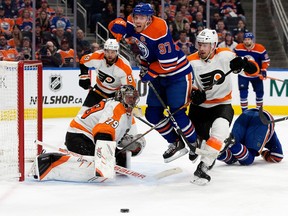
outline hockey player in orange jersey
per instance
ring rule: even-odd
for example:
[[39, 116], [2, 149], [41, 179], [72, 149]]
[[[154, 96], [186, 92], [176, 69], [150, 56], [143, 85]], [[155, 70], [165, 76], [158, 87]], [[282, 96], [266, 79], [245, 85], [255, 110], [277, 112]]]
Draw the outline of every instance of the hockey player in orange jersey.
[[250, 82], [256, 95], [256, 108], [263, 106], [263, 100], [264, 92], [263, 79], [266, 79], [267, 73], [267, 69], [270, 63], [270, 59], [264, 46], [258, 43], [254, 43], [254, 35], [250, 32], [244, 33], [244, 38], [243, 43], [238, 44], [234, 49], [235, 53], [239, 56], [244, 56], [250, 60], [255, 62], [260, 67], [260, 72], [259, 76], [253, 76], [255, 77], [248, 76], [243, 72], [238, 75], [238, 86], [240, 93], [240, 104], [243, 112], [248, 108], [248, 87]]
[[[235, 53], [228, 48], [216, 48], [218, 41], [218, 36], [216, 30], [204, 29], [198, 35], [196, 39], [196, 48], [197, 46], [199, 51], [187, 57], [194, 69], [195, 80], [194, 84], [199, 90], [192, 90], [191, 96], [192, 102], [189, 111], [189, 116], [195, 126], [198, 137], [203, 140], [201, 148], [214, 153], [217, 155], [224, 146], [223, 144], [225, 139], [229, 138], [229, 127], [233, 119], [234, 111], [231, 104], [232, 94], [232, 87], [231, 76], [224, 75], [231, 70], [235, 73], [239, 73], [244, 68], [245, 71], [251, 75], [259, 72], [258, 68], [253, 62], [249, 62], [245, 57], [236, 57]], [[207, 173], [212, 166], [216, 158], [213, 154], [213, 156], [202, 156], [199, 164], [195, 172], [191, 182], [199, 185], [208, 183], [211, 179], [211, 177]], [[195, 161], [198, 157], [192, 154], [188, 156], [190, 160]]]
[[[84, 161], [72, 155], [67, 155], [60, 153], [44, 153], [37, 157], [36, 162], [36, 166], [33, 172], [38, 180], [87, 181], [96, 177], [100, 177], [113, 178], [114, 174], [115, 161], [118, 166], [126, 167], [130, 165], [126, 163], [126, 151], [131, 152], [133, 157], [139, 155], [145, 146], [145, 140], [143, 137], [131, 144], [130, 143], [141, 135], [137, 133], [134, 116], [130, 113], [139, 101], [139, 95], [137, 90], [131, 85], [124, 85], [116, 92], [115, 97], [104, 100], [92, 107], [88, 109], [81, 115], [77, 115], [71, 122], [66, 134], [65, 144], [69, 151], [83, 155]], [[99, 163], [97, 156], [99, 154], [104, 154]], [[89, 162], [95, 158], [94, 164]], [[122, 153], [119, 151], [125, 147]], [[97, 146], [101, 145], [100, 150]]]
[[[104, 50], [98, 50], [93, 53], [85, 55], [81, 58], [80, 62], [80, 66], [79, 85], [85, 89], [89, 89], [89, 92], [84, 102], [80, 112], [98, 103], [103, 99], [113, 97], [115, 96], [115, 92], [119, 89], [121, 85], [131, 85], [136, 87], [136, 84], [132, 74], [132, 69], [128, 61], [124, 57], [119, 54], [119, 43], [114, 39], [108, 39], [104, 45]], [[91, 85], [91, 81], [89, 73], [88, 75], [89, 68], [95, 68], [97, 73], [96, 78], [96, 83], [92, 89]]]
[[[184, 109], [178, 109], [188, 102], [192, 87], [193, 75], [193, 70], [182, 50], [174, 43], [166, 22], [161, 18], [154, 16], [154, 10], [150, 4], [146, 3], [139, 3], [134, 8], [132, 14], [128, 16], [127, 20], [122, 18], [117, 18], [109, 23], [108, 28], [117, 40], [124, 38], [133, 38], [140, 51], [140, 77], [142, 82], [150, 82], [149, 85], [155, 88], [149, 88], [147, 99], [147, 107], [145, 115], [148, 121], [156, 126], [164, 117], [164, 107], [169, 107], [171, 114], [177, 110], [179, 111], [173, 116], [175, 121], [173, 121], [169, 118], [162, 124], [155, 128], [169, 143], [168, 149], [163, 153], [164, 162], [170, 162], [188, 153], [188, 151], [185, 147], [185, 143], [190, 147], [192, 143], [196, 142], [197, 136], [192, 123], [186, 114]], [[175, 132], [174, 127], [179, 128], [178, 133]], [[161, 102], [156, 95], [159, 95], [163, 101]], [[184, 143], [182, 139], [186, 139]]]

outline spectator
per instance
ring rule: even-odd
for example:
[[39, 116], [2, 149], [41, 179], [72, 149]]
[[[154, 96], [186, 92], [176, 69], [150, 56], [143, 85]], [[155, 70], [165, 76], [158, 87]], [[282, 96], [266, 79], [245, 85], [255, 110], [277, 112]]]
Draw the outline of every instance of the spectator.
[[192, 32], [192, 30], [189, 23], [185, 23], [184, 27], [184, 31], [186, 32], [187, 37], [189, 37], [189, 40], [194, 46], [196, 38], [195, 35], [195, 34], [196, 33]]
[[180, 32], [179, 41], [178, 39], [175, 43], [178, 47], [182, 48], [183, 45], [186, 45], [188, 48], [190, 53], [194, 53], [196, 50], [193, 44], [190, 42], [189, 37], [188, 38], [185, 30], [184, 30]]
[[91, 53], [90, 46], [90, 45], [89, 41], [88, 41], [84, 39], [84, 34], [83, 30], [79, 29], [78, 28], [76, 35], [77, 40], [76, 38], [77, 47], [76, 49], [77, 51], [77, 55], [80, 60], [81, 58], [84, 54], [86, 54]]
[[22, 14], [21, 17], [17, 18], [16, 20], [16, 24], [19, 25], [22, 32], [32, 32], [33, 25], [33, 21], [31, 17], [31, 15], [28, 9], [24, 9]]
[[56, 15], [52, 18], [51, 23], [52, 34], [53, 32], [54, 34], [57, 30], [57, 28], [63, 28], [65, 32], [67, 32], [71, 33], [71, 24], [69, 19], [65, 17], [64, 16], [64, 12], [62, 7], [57, 7], [56, 11]]
[[43, 46], [37, 54], [38, 58], [38, 60], [41, 60], [43, 64], [44, 67], [60, 67], [62, 64], [62, 59], [61, 55], [57, 52], [57, 48], [52, 41], [48, 41], [45, 46]]
[[210, 26], [212, 30], [213, 29], [216, 30], [216, 27], [218, 22], [221, 18], [220, 14], [218, 13], [220, 12], [216, 12], [213, 14], [213, 18], [212, 18]]
[[173, 24], [175, 24], [176, 28], [175, 30], [180, 31], [184, 30], [184, 25], [187, 21], [189, 23], [188, 19], [184, 17], [183, 16], [181, 12], [179, 10], [176, 14], [175, 21], [174, 19]]
[[24, 47], [20, 53], [20, 59], [23, 60], [32, 60], [32, 50], [28, 48], [25, 47], [25, 49]]
[[225, 25], [224, 20], [220, 19], [220, 21], [219, 19], [216, 27], [216, 31], [218, 35], [218, 42], [220, 43], [224, 41], [226, 32], [227, 30]]
[[64, 28], [60, 27], [57, 27], [56, 30], [55, 34], [52, 34], [52, 41], [53, 39], [55, 46], [58, 48], [56, 49], [60, 49], [61, 43], [61, 42], [64, 38], [68, 39], [70, 47], [72, 47], [73, 43], [72, 42], [71, 34], [67, 32], [65, 32]]
[[247, 28], [246, 27], [246, 23], [241, 19], [240, 19], [237, 24], [237, 27], [233, 29], [233, 34], [236, 39], [236, 35], [240, 32], [244, 32], [243, 33], [249, 32]]
[[220, 9], [220, 13], [222, 17], [223, 17], [225, 21], [227, 17], [237, 17], [237, 9], [235, 4], [230, 0], [224, 0], [221, 4]]
[[7, 41], [5, 36], [6, 35], [2, 34], [0, 36], [0, 60], [3, 61], [16, 61], [20, 60], [20, 56], [18, 52], [15, 48], [11, 48], [11, 47], [7, 45]]
[[39, 24], [41, 28], [42, 31], [46, 32], [50, 32], [51, 30], [51, 25], [48, 15], [46, 11], [40, 11], [39, 14], [38, 18], [36, 18], [36, 24]]
[[101, 23], [106, 27], [108, 27], [108, 25], [110, 22], [110, 21], [114, 20], [117, 16], [114, 4], [111, 3], [111, 2], [107, 2], [109, 3], [106, 3], [106, 6], [104, 10], [103, 11], [102, 15], [102, 19]]
[[36, 46], [36, 50], [42, 49], [41, 48], [43, 45], [44, 43], [45, 45], [48, 40], [43, 35], [47, 34], [41, 30], [41, 26], [37, 23], [36, 22], [35, 31]]
[[124, 15], [126, 19], [132, 12], [133, 10], [133, 5], [131, 4], [125, 4], [124, 7]]
[[92, 53], [101, 49], [99, 44], [95, 42], [91, 44], [91, 51]]
[[173, 41], [177, 41], [179, 38], [179, 32], [177, 31], [176, 24], [173, 22], [168, 25], [170, 33], [173, 39]]
[[30, 15], [30, 17], [33, 17], [33, 12], [32, 1], [30, 0], [24, 0], [24, 3], [21, 5], [19, 10], [18, 11], [18, 17], [22, 17], [22, 15], [25, 9], [27, 9], [29, 11]]
[[[74, 65], [74, 49], [72, 49], [70, 48], [68, 39], [64, 38], [61, 42], [61, 45], [57, 52], [61, 55], [62, 59], [62, 67], [73, 67]], [[76, 57], [76, 66], [79, 62], [79, 60], [77, 56]]]
[[16, 49], [18, 52], [21, 51], [22, 44], [22, 40], [23, 38], [22, 33], [20, 29], [20, 26], [16, 24], [12, 27], [12, 38], [10, 38], [7, 42], [7, 44], [11, 47], [16, 48]]
[[18, 11], [16, 7], [16, 4], [12, 4], [12, 0], [4, 0], [4, 3], [2, 0], [2, 5], [5, 11], [5, 17], [7, 18], [16, 19], [18, 16]]
[[55, 15], [55, 11], [54, 9], [49, 7], [48, 2], [46, 0], [42, 0], [41, 2], [41, 6], [37, 11], [37, 17], [40, 17], [41, 16], [41, 12], [44, 12], [42, 11], [46, 12], [48, 20], [52, 20], [52, 19]]
[[181, 48], [181, 49], [186, 56], [190, 55], [191, 54], [190, 51], [189, 47], [185, 44], [183, 44]]
[[4, 8], [1, 4], [0, 6], [0, 27], [1, 33], [4, 33], [5, 35], [5, 37], [10, 38], [12, 33], [12, 29], [14, 25], [14, 20], [10, 18], [6, 18], [6, 14], [4, 13], [6, 13]]
[[232, 51], [234, 51], [234, 49], [238, 44], [238, 43], [234, 41], [234, 38], [231, 32], [227, 31], [225, 35], [225, 40], [220, 43], [219, 43], [218, 47], [224, 47], [228, 48]]
[[238, 18], [239, 16], [242, 20], [246, 21], [245, 13], [243, 8], [241, 4], [241, 0], [231, 0], [233, 4], [234, 3], [236, 6], [237, 12]]
[[[95, 33], [96, 27], [97, 22], [101, 22], [102, 20], [103, 7], [104, 9], [105, 7], [105, 3], [101, 0], [93, 0], [90, 8], [92, 13], [90, 17], [90, 31], [91, 33]], [[89, 9], [88, 10], [89, 12]]]
[[201, 23], [202, 25], [202, 26], [206, 27], [207, 26], [207, 22], [206, 21], [203, 17], [203, 14], [201, 12], [197, 12], [196, 15], [195, 19], [192, 21], [191, 25], [192, 31], [196, 32], [197, 29], [197, 25], [198, 27]]
[[189, 23], [191, 23], [193, 19], [191, 14], [188, 12], [188, 8], [187, 5], [182, 3], [180, 6], [180, 11], [183, 17], [187, 19]]

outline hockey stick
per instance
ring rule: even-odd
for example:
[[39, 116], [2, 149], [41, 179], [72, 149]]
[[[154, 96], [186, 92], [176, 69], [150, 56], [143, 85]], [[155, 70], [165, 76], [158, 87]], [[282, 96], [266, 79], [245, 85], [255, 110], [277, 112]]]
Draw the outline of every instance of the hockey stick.
[[265, 115], [263, 111], [263, 107], [260, 107], [259, 110], [259, 117], [262, 123], [266, 125], [268, 125], [272, 123], [279, 122], [283, 121], [288, 120], [288, 116], [282, 118], [271, 120], [268, 119]]
[[[182, 169], [179, 167], [168, 169], [158, 173], [152, 176], [146, 175], [132, 170], [118, 165], [115, 165], [114, 169], [117, 173], [143, 180], [151, 179], [152, 180], [158, 180], [172, 175], [177, 174], [182, 172]], [[48, 147], [46, 148], [52, 149], [59, 152], [77, 157], [81, 160], [84, 160], [88, 162], [94, 162], [94, 160], [91, 160], [83, 155], [58, 147], [48, 144], [38, 140], [35, 140], [34, 143], [39, 145], [43, 147]], [[84, 156], [85, 158], [82, 157]]]
[[167, 113], [168, 114], [168, 118], [171, 120], [174, 125], [174, 127], [177, 133], [183, 141], [187, 146], [189, 146], [190, 150], [194, 152], [195, 154], [196, 148], [197, 147], [190, 145], [188, 145], [189, 143], [189, 142], [181, 129], [178, 124], [174, 117], [166, 105], [152, 83], [149, 80], [148, 85], [153, 91], [159, 101], [164, 109]]
[[[277, 81], [284, 82], [284, 83], [288, 80], [284, 80], [272, 77], [268, 76], [266, 76], [266, 78]], [[260, 74], [259, 77], [261, 76]]]

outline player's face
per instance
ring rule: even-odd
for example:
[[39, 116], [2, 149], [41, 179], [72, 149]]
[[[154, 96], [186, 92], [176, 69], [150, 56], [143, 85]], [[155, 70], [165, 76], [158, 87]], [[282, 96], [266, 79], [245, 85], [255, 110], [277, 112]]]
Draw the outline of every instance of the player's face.
[[104, 53], [107, 64], [111, 65], [114, 64], [117, 58], [118, 52], [115, 50], [104, 50]]
[[135, 31], [139, 33], [143, 31], [147, 26], [149, 20], [148, 16], [142, 15], [135, 15], [133, 16], [133, 20], [135, 27]]
[[206, 59], [209, 55], [211, 51], [211, 44], [209, 43], [204, 43], [198, 42], [198, 53], [201, 59]]
[[245, 46], [245, 47], [250, 48], [253, 46], [253, 42], [251, 38], [245, 38], [243, 41], [243, 42]]

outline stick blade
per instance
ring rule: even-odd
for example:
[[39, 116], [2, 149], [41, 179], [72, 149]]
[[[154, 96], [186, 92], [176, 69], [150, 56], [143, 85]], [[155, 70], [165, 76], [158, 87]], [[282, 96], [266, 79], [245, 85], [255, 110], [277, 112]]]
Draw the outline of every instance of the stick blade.
[[183, 171], [180, 167], [176, 167], [174, 168], [168, 169], [161, 172], [153, 176], [153, 178], [157, 180], [173, 175], [183, 172]]
[[264, 125], [268, 125], [272, 123], [268, 120], [263, 111], [263, 107], [261, 106], [259, 109], [259, 117], [261, 121]]

